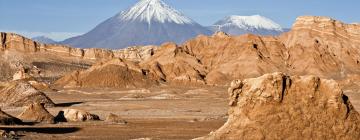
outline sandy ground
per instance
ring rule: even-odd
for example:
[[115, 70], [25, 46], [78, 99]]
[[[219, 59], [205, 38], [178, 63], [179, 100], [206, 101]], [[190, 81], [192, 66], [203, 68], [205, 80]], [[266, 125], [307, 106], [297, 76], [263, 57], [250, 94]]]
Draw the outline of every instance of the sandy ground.
[[[47, 109], [55, 116], [61, 110], [67, 108], [73, 108], [86, 110], [92, 113], [99, 115], [102, 120], [106, 118], [108, 114], [113, 113], [121, 116], [129, 124], [113, 124], [102, 121], [98, 121], [78, 123], [63, 123], [51, 125], [47, 124], [38, 124], [30, 126], [4, 127], [0, 127], [1, 129], [14, 130], [18, 131], [21, 139], [122, 139], [126, 140], [131, 139], [146, 138], [155, 139], [190, 139], [206, 135], [222, 126], [225, 122], [227, 118], [227, 87], [182, 88], [170, 87], [156, 87], [148, 89], [138, 89], [116, 90], [105, 89], [99, 90], [81, 89], [83, 90], [73, 89], [62, 90], [51, 92], [45, 92], [59, 106]], [[12, 115], [16, 116], [22, 112], [23, 108], [3, 108], [4, 111]]]
[[[113, 113], [121, 116], [129, 124], [113, 124], [102, 121], [98, 121], [75, 123], [61, 123], [52, 125], [46, 124], [39, 124], [28, 126], [0, 126], [0, 129], [13, 130], [17, 131], [20, 139], [115, 139], [124, 140], [146, 138], [155, 140], [160, 139], [170, 140], [173, 139], [190, 139], [206, 135], [222, 126], [227, 120], [228, 101], [227, 88], [223, 87], [178, 88], [176, 87], [156, 87], [148, 89], [133, 89], [119, 90], [103, 89], [99, 90], [83, 89], [72, 89], [60, 90], [46, 93], [57, 105], [57, 107], [47, 109], [55, 116], [61, 110], [67, 108], [74, 108], [86, 110], [92, 113], [99, 115], [103, 121], [109, 113]], [[360, 95], [358, 87], [344, 88], [344, 93], [349, 96], [351, 102], [358, 111], [360, 110]], [[3, 108], [4, 111], [12, 115], [17, 116], [25, 108]]]

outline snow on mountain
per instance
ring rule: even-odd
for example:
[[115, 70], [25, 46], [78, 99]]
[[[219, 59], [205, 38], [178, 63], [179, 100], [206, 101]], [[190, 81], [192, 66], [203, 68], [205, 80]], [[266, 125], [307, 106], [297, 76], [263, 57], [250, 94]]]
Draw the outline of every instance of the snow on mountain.
[[33, 40], [41, 43], [48, 44], [56, 44], [57, 42], [53, 40], [52, 39], [45, 36], [39, 36], [31, 38]]
[[211, 25], [212, 30], [217, 31], [222, 31], [232, 35], [238, 35], [242, 34], [249, 33], [264, 35], [276, 35], [281, 33], [284, 31], [282, 27], [278, 24], [268, 18], [259, 15], [247, 16], [238, 16], [232, 15], [234, 16], [229, 16], [217, 22], [212, 26]]
[[160, 0], [142, 0], [137, 4], [126, 12], [121, 14], [118, 18], [122, 20], [134, 20], [145, 21], [151, 24], [152, 21], [155, 21], [163, 23], [167, 22], [171, 22], [179, 24], [193, 24], [194, 22], [189, 18], [185, 16], [178, 11], [167, 5], [163, 2]]
[[62, 43], [82, 48], [105, 48], [116, 49], [130, 46], [147, 45], [159, 45], [165, 42], [170, 42], [181, 43], [200, 34], [210, 35], [212, 31], [200, 25], [191, 19], [185, 16], [181, 13], [160, 0], [141, 0], [126, 11], [121, 12], [113, 17], [105, 21], [86, 34], [63, 41]]

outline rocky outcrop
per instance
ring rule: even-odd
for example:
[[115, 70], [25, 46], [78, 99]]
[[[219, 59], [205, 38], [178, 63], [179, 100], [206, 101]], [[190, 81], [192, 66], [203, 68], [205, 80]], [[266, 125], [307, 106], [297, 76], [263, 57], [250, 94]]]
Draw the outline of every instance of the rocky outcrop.
[[284, 59], [286, 50], [276, 37], [262, 37], [250, 34], [239, 36], [229, 36], [222, 32], [218, 32], [212, 36], [200, 36], [185, 43], [182, 47], [185, 51], [196, 58], [208, 71], [205, 79], [208, 84], [226, 84], [233, 79], [255, 77], [267, 73], [279, 71], [286, 71], [285, 61]]
[[46, 105], [47, 106], [54, 106], [54, 102], [43, 93], [35, 89], [32, 85], [27, 82], [23, 81], [14, 81], [9, 83], [5, 87], [0, 90], [0, 105], [3, 106], [20, 107], [27, 106], [34, 103], [42, 103]]
[[22, 122], [21, 120], [14, 117], [4, 112], [0, 109], [0, 125], [10, 125], [21, 124]]
[[69, 75], [63, 77], [55, 82], [55, 85], [66, 88], [74, 88], [78, 87], [83, 88], [129, 88], [144, 87], [151, 86], [157, 84], [157, 80], [154, 75], [150, 73], [146, 70], [139, 67], [136, 63], [119, 59], [114, 59], [104, 63], [99, 63], [86, 70], [82, 71], [76, 71]]
[[48, 123], [52, 124], [56, 122], [55, 121], [54, 116], [47, 111], [44, 106], [44, 104], [39, 103], [35, 103], [28, 106], [27, 107], [18, 117], [19, 118], [24, 121], [34, 122], [43, 123]]
[[352, 106], [347, 96], [345, 96], [337, 83], [333, 80], [328, 80], [313, 76], [288, 76], [282, 73], [274, 73], [272, 74], [267, 74], [258, 78], [232, 81], [229, 91], [230, 100], [229, 119], [222, 127], [208, 136], [197, 139], [226, 139], [230, 140], [249, 139], [360, 139], [360, 115]]
[[336, 20], [327, 17], [303, 16], [296, 19], [291, 31], [285, 34], [280, 37], [281, 42], [286, 46], [288, 56], [286, 60], [287, 64], [293, 73], [300, 74], [310, 74], [319, 75], [323, 77], [340, 78], [346, 77], [347, 74], [352, 74], [356, 73], [359, 74], [360, 70], [360, 26], [353, 24], [346, 24]]
[[93, 121], [100, 120], [99, 116], [90, 113], [83, 110], [75, 109], [65, 109], [61, 111], [60, 111], [56, 117], [56, 121], [63, 122], [78, 122], [89, 121]]
[[50, 44], [43, 44], [13, 33], [5, 33], [0, 33], [1, 42], [0, 40], [1, 51], [14, 51], [28, 53], [46, 53], [54, 55], [78, 57], [83, 59], [98, 60], [109, 60], [115, 58], [115, 57], [125, 59], [140, 61], [149, 58], [154, 52], [156, 46], [134, 47], [127, 48], [119, 50], [98, 49], [96, 48], [85, 49], [73, 48], [69, 46], [64, 45]]
[[239, 79], [256, 77], [268, 73], [280, 71], [292, 74], [305, 75], [309, 74], [316, 75], [326, 78], [333, 78], [337, 79], [346, 77], [348, 74], [360, 74], [360, 26], [355, 24], [347, 24], [325, 17], [304, 16], [297, 19], [292, 30], [278, 37], [261, 36], [251, 35], [229, 36], [224, 33], [219, 32], [211, 36], [199, 36], [187, 42], [181, 46], [187, 53], [198, 59], [208, 71], [205, 79], [208, 84], [225, 84], [234, 79], [241, 78]]
[[140, 66], [144, 68], [149, 70], [150, 72], [155, 73], [157, 77], [169, 83], [174, 83], [195, 84], [205, 84], [204, 78], [207, 72], [203, 65], [199, 61], [199, 60], [185, 52], [183, 48], [179, 47], [175, 44], [171, 43], [166, 43], [161, 46], [152, 57], [140, 63]]
[[113, 51], [116, 58], [119, 58], [131, 61], [135, 61], [138, 62], [143, 61], [148, 59], [152, 56], [153, 56], [156, 51], [158, 47], [156, 46], [138, 46], [134, 47], [131, 47], [123, 49]]

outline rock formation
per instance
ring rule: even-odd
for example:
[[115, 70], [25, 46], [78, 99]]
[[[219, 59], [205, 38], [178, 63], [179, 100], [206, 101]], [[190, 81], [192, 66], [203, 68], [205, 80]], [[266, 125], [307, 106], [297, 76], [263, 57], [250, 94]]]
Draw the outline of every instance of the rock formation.
[[[95, 49], [97, 48], [85, 49], [80, 49], [62, 45], [50, 44], [42, 44], [16, 34], [10, 33], [0, 33], [0, 72], [0, 81], [5, 81], [22, 78], [26, 75], [35, 67], [42, 72], [33, 77], [42, 81], [52, 82], [56, 79], [76, 70], [82, 70], [90, 67], [92, 64], [103, 61], [107, 61], [116, 58], [127, 59], [133, 61], [142, 61], [152, 56], [156, 49], [156, 46], [144, 46], [132, 47], [119, 50]], [[17, 64], [22, 65], [26, 72], [20, 71]]]
[[47, 53], [55, 55], [79, 57], [79, 58], [95, 60], [108, 60], [112, 59], [116, 57], [123, 58], [128, 58], [134, 60], [142, 60], [148, 58], [154, 51], [156, 46], [150, 46], [140, 47], [142, 46], [135, 47], [131, 47], [123, 49], [117, 50], [113, 50], [93, 48], [85, 49], [73, 48], [69, 46], [64, 45], [50, 44], [45, 44], [37, 42], [19, 35], [12, 33], [5, 33], [1, 32], [0, 35], [1, 40], [0, 43], [1, 51], [14, 51], [28, 53]]
[[203, 67], [207, 68], [208, 72], [205, 79], [208, 84], [226, 84], [233, 79], [255, 77], [267, 73], [279, 71], [286, 71], [286, 67], [283, 59], [286, 48], [281, 45], [277, 38], [273, 37], [262, 37], [254, 35], [230, 36], [222, 32], [218, 32], [212, 36], [200, 36], [185, 43], [182, 47], [185, 51], [199, 60]]
[[166, 43], [161, 46], [152, 57], [140, 63], [140, 66], [146, 69], [150, 69], [150, 72], [154, 73], [163, 80], [170, 83], [178, 83], [205, 84], [204, 78], [207, 72], [206, 70], [198, 60], [184, 51], [183, 48], [179, 47], [175, 44], [171, 43]]
[[90, 113], [83, 110], [75, 109], [65, 109], [61, 111], [60, 111], [56, 117], [56, 121], [63, 122], [78, 122], [89, 121], [100, 120], [99, 116]]
[[278, 71], [285, 72], [292, 74], [305, 75], [309, 74], [318, 75], [325, 78], [343, 78], [350, 74], [360, 74], [360, 26], [355, 24], [347, 24], [325, 17], [304, 16], [297, 19], [292, 30], [278, 37], [260, 36], [252, 35], [230, 36], [220, 32], [212, 36], [199, 36], [187, 42], [181, 46], [186, 52], [198, 59], [209, 72], [206, 76], [206, 82], [210, 84], [220, 84], [229, 83], [230, 79], [243, 78], [250, 78], [260, 76], [264, 74]]
[[66, 88], [73, 88], [77, 87], [88, 88], [127, 88], [144, 87], [154, 85], [157, 83], [153, 75], [146, 70], [140, 68], [137, 64], [132, 62], [119, 59], [114, 59], [104, 63], [99, 63], [84, 71], [76, 71], [69, 75], [63, 77], [55, 82], [55, 85], [60, 86]]
[[35, 103], [30, 105], [17, 117], [20, 119], [24, 121], [36, 122], [41, 123], [51, 123], [51, 124], [55, 123], [55, 120], [53, 115], [52, 115], [45, 109], [44, 104], [39, 103]]
[[346, 24], [327, 17], [301, 16], [296, 20], [291, 31], [285, 34], [280, 37], [281, 41], [286, 47], [288, 51], [287, 64], [293, 73], [304, 74], [310, 74], [319, 75], [326, 77], [342, 78], [349, 74], [359, 73], [360, 61], [360, 25]]
[[[35, 66], [44, 71], [45, 79], [56, 79], [65, 75], [61, 81], [67, 78], [73, 79], [84, 77], [94, 77], [84, 75], [95, 68], [91, 68], [85, 72], [82, 70], [97, 62], [105, 62], [116, 58], [120, 58], [125, 61], [131, 61], [137, 65], [138, 69], [149, 70], [144, 73], [152, 73], [159, 80], [169, 83], [223, 85], [227, 85], [234, 79], [252, 78], [260, 76], [267, 73], [278, 72], [282, 72], [299, 75], [317, 75], [323, 78], [343, 79], [351, 75], [360, 75], [360, 24], [347, 24], [325, 17], [304, 16], [297, 19], [292, 30], [279, 36], [274, 37], [268, 36], [260, 36], [248, 34], [239, 36], [230, 36], [224, 33], [219, 32], [211, 36], [205, 36], [201, 35], [179, 46], [172, 43], [166, 43], [158, 47], [153, 46], [135, 47], [119, 50], [91, 49], [79, 49], [58, 45], [49, 45], [38, 43], [14, 34], [5, 33], [1, 33], [1, 44], [2, 50], [0, 54], [8, 54], [8, 59], [18, 55], [9, 52], [14, 49], [18, 52], [32, 52], [38, 54], [47, 54], [53, 57], [50, 62], [30, 62]], [[0, 61], [0, 70], [4, 71], [4, 75], [0, 74], [0, 78], [9, 76], [8, 67], [11, 67], [9, 63]], [[69, 85], [79, 86], [82, 80], [76, 80]], [[93, 66], [99, 68], [94, 71], [103, 72], [105, 68]], [[126, 71], [124, 67], [116, 67], [117, 71]], [[27, 60], [31, 57], [15, 59], [19, 61]], [[119, 72], [117, 77], [128, 72]], [[114, 65], [107, 65], [105, 66], [114, 69]], [[71, 71], [77, 71], [68, 76]], [[115, 85], [110, 83], [110, 87]], [[103, 74], [99, 75], [108, 76]]]
[[22, 122], [21, 120], [14, 117], [4, 112], [0, 109], [0, 125], [10, 125], [21, 124]]
[[337, 83], [333, 80], [327, 80], [312, 76], [288, 76], [282, 73], [274, 73], [272, 74], [267, 74], [258, 78], [232, 81], [229, 91], [230, 100], [229, 119], [221, 128], [207, 136], [197, 139], [226, 139], [230, 140], [249, 139], [341, 139], [360, 139], [360, 115], [355, 110], [351, 104], [347, 96], [345, 96]]
[[112, 114], [109, 114], [105, 120], [105, 122], [114, 123], [122, 124], [126, 124], [127, 122], [127, 121], [123, 119], [119, 116], [111, 113]]
[[123, 49], [118, 50], [114, 50], [114, 54], [116, 58], [119, 58], [131, 61], [135, 61], [138, 62], [149, 59], [152, 55], [153, 56], [156, 51], [158, 47], [156, 46], [137, 46], [135, 47], [131, 47]]
[[9, 83], [8, 84], [8, 85], [0, 90], [0, 104], [1, 106], [5, 106], [20, 107], [27, 106], [34, 103], [42, 103], [46, 105], [47, 106], [54, 106], [54, 102], [43, 93], [37, 90], [27, 82], [21, 81], [14, 81]]

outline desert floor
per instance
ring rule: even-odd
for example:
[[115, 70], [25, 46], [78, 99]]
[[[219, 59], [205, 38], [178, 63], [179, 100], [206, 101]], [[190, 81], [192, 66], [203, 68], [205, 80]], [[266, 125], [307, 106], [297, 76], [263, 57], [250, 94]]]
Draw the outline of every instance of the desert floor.
[[[190, 139], [206, 135], [222, 126], [226, 122], [227, 116], [227, 87], [221, 87], [180, 88], [174, 87], [155, 87], [147, 89], [115, 90], [106, 89], [98, 90], [84, 89], [80, 90], [76, 89], [70, 89], [46, 92], [46, 94], [58, 105], [53, 108], [48, 108], [49, 112], [56, 116], [61, 109], [70, 108], [82, 109], [98, 115], [103, 120], [111, 113], [119, 115], [129, 123], [125, 124], [115, 124], [102, 121], [98, 121], [75, 123], [39, 124], [24, 126], [15, 126], [17, 127], [2, 126], [1, 128], [9, 130], [15, 130], [19, 132], [20, 138], [25, 139], [120, 139], [135, 139], [140, 138], [163, 139]], [[24, 108], [3, 108], [4, 111], [15, 116], [19, 115]]]
[[[74, 108], [86, 110], [92, 113], [99, 115], [102, 120], [105, 120], [107, 115], [111, 113], [119, 115], [129, 123], [126, 124], [116, 124], [99, 121], [71, 123], [45, 124], [38, 124], [26, 126], [1, 126], [0, 128], [10, 130], [17, 130], [21, 139], [122, 139], [126, 140], [131, 139], [145, 138], [154, 139], [190, 139], [206, 135], [222, 126], [227, 121], [227, 87], [221, 87], [180, 88], [174, 87], [155, 87], [150, 89], [112, 90], [108, 89], [98, 90], [84, 89], [80, 90], [76, 89], [70, 89], [46, 92], [46, 94], [58, 105], [53, 108], [48, 108], [49, 112], [56, 116], [61, 109], [68, 108]], [[352, 103], [358, 111], [360, 108], [360, 95], [357, 88], [351, 87], [344, 89], [344, 93], [349, 96]], [[3, 110], [12, 115], [17, 116], [25, 108], [4, 108]]]

